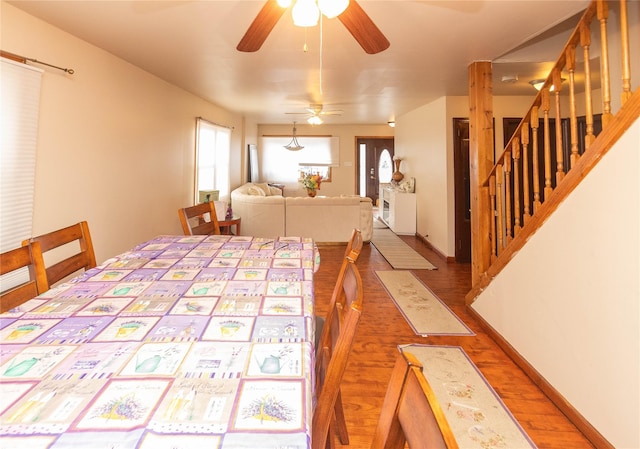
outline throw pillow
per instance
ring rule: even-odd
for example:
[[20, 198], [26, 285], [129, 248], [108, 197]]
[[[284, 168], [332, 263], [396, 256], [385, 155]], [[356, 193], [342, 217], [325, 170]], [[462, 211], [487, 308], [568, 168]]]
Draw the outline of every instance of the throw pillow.
[[249, 195], [261, 196], [266, 196], [264, 190], [256, 186], [251, 186], [247, 191], [247, 192]]
[[270, 196], [271, 194], [271, 192], [268, 184], [266, 183], [257, 183], [253, 185], [260, 189], [264, 192], [264, 196]]

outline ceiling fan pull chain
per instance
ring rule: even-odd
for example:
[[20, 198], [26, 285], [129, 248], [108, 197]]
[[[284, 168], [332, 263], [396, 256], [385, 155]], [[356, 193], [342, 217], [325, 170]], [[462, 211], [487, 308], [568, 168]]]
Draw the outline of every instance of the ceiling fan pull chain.
[[307, 27], [305, 27], [304, 30], [305, 35], [305, 39], [303, 47], [303, 51], [306, 53], [308, 52], [309, 48], [308, 49], [307, 38]]

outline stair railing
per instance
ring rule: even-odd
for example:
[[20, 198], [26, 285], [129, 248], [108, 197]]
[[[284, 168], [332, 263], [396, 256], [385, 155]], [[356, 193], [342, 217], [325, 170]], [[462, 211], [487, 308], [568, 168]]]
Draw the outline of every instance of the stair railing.
[[[567, 195], [608, 148], [601, 145], [593, 149], [600, 130], [605, 131], [615, 118], [611, 98], [612, 82], [610, 60], [615, 55], [618, 69], [614, 72], [621, 75], [614, 88], [621, 90], [618, 113], [633, 96], [631, 85], [631, 51], [640, 52], [640, 39], [634, 38], [630, 48], [626, 0], [616, 1], [613, 5], [620, 20], [618, 27], [608, 27], [609, 7], [607, 0], [594, 0], [587, 8], [526, 114], [505, 147], [483, 185], [490, 196], [487, 202], [490, 226], [489, 246], [490, 265], [467, 296], [468, 300], [474, 298], [506, 264], [562, 200], [557, 195]], [[599, 34], [599, 52], [594, 52], [592, 45], [592, 34]], [[593, 104], [596, 98], [602, 103], [602, 114], [594, 114]], [[620, 53], [610, 51], [610, 38], [619, 43]], [[566, 177], [573, 171], [580, 171], [579, 175], [574, 174], [567, 186]], [[590, 162], [579, 162], [587, 155]], [[633, 105], [635, 112], [637, 119], [637, 105]], [[589, 154], [596, 150], [599, 155]], [[599, 68], [594, 62], [600, 60]]]

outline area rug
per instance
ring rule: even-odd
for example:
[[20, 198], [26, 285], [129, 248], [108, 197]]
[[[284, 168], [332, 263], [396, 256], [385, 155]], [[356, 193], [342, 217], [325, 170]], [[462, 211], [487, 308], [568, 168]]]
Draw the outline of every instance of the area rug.
[[374, 227], [371, 242], [389, 263], [395, 269], [422, 269], [435, 270], [437, 267], [420, 255], [389, 229]]
[[402, 351], [411, 353], [423, 364], [423, 371], [441, 406], [460, 448], [478, 449], [501, 448], [536, 448], [534, 444], [478, 369], [461, 347], [451, 346], [408, 345], [401, 347]]
[[475, 335], [443, 302], [410, 271], [376, 271], [377, 276], [397, 306], [416, 334], [424, 336], [431, 335], [457, 335], [464, 336]]

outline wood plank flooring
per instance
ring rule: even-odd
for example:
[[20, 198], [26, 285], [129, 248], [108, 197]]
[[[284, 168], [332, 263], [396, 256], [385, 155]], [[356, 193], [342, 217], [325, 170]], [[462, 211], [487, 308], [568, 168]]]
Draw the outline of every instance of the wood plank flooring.
[[[357, 263], [365, 288], [363, 313], [343, 382], [342, 392], [350, 439], [350, 446], [342, 446], [336, 440], [336, 447], [349, 447], [353, 449], [369, 448], [376, 425], [397, 351], [397, 345], [410, 343], [461, 346], [477, 366], [537, 446], [543, 448], [573, 449], [594, 447], [548, 399], [481, 328], [472, 316], [465, 311], [464, 296], [471, 288], [470, 264], [448, 264], [415, 237], [401, 236], [404, 241], [438, 267], [438, 270], [411, 270], [429, 287], [478, 335], [470, 337], [416, 336], [378, 281], [374, 271], [393, 269], [372, 244], [365, 244]], [[345, 246], [341, 245], [320, 245], [321, 263], [315, 278], [316, 312], [324, 316], [334, 285]]]

